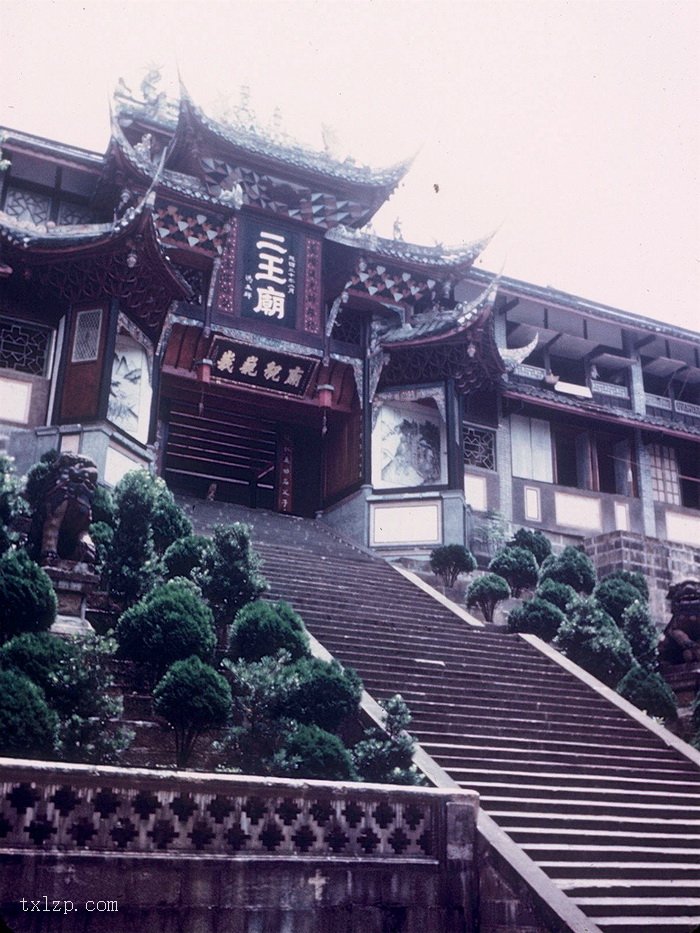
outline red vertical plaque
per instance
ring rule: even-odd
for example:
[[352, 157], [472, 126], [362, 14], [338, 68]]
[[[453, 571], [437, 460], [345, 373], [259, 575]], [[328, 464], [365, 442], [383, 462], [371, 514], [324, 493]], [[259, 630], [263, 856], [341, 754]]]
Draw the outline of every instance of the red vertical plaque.
[[291, 513], [292, 509], [293, 495], [293, 446], [291, 438], [285, 434], [280, 437], [278, 445], [277, 472], [277, 511], [284, 513]]

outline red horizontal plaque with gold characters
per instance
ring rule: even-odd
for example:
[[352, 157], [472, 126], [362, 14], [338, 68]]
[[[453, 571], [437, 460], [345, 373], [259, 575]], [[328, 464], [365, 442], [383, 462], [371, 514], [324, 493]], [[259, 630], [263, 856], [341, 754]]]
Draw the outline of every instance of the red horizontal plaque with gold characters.
[[304, 396], [318, 362], [317, 360], [294, 356], [217, 337], [214, 342], [211, 353], [212, 364], [211, 377], [252, 387], [262, 388], [295, 396]]

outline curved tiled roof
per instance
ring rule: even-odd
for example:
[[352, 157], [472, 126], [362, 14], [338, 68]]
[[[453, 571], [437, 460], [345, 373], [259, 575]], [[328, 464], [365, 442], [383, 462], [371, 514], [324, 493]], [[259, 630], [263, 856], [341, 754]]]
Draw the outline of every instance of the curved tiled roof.
[[328, 240], [349, 246], [370, 254], [377, 258], [404, 262], [423, 267], [427, 270], [440, 270], [444, 273], [450, 271], [466, 271], [487, 246], [493, 234], [473, 242], [452, 246], [435, 245], [431, 246], [408, 243], [401, 239], [392, 239], [380, 237], [366, 230], [350, 228], [341, 224], [328, 231], [324, 237]]

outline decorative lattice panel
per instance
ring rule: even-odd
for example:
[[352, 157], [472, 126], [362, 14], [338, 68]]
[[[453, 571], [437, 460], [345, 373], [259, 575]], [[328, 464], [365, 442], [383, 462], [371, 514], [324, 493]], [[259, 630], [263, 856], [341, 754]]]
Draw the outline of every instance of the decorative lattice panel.
[[464, 424], [463, 429], [463, 440], [464, 462], [466, 466], [472, 466], [492, 470], [496, 470], [495, 441], [495, 432], [478, 428]]
[[46, 330], [27, 323], [15, 321], [0, 322], [0, 368], [10, 369], [32, 375], [41, 376], [45, 375], [47, 371], [49, 349], [50, 345], [50, 332]]
[[102, 318], [102, 309], [92, 309], [78, 312], [76, 322], [72, 356], [72, 362], [83, 362], [97, 360], [99, 353], [99, 346]]
[[332, 856], [436, 858], [436, 804], [417, 796], [413, 800], [391, 795], [330, 797], [323, 794], [302, 796], [268, 795], [263, 787], [260, 793], [194, 792], [190, 789], [155, 789], [148, 787], [121, 786], [108, 782], [90, 787], [58, 782], [39, 786], [29, 781], [0, 783], [0, 846], [36, 850], [89, 850], [123, 852], [215, 853], [232, 855], [254, 853], [285, 856], [300, 854]]
[[50, 196], [16, 187], [10, 186], [7, 192], [4, 209], [7, 214], [19, 222], [38, 224], [46, 223], [50, 219], [51, 201]]

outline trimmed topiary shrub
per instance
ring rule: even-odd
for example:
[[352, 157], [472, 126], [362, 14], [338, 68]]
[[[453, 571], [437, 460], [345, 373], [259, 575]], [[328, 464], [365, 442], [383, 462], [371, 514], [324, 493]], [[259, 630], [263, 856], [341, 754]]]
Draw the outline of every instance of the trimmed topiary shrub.
[[232, 660], [258, 661], [264, 657], [274, 655], [281, 649], [287, 652], [294, 661], [309, 655], [309, 640], [301, 617], [285, 602], [270, 603], [266, 601], [256, 601], [244, 606], [237, 614], [230, 635], [228, 650], [228, 655]]
[[494, 573], [488, 573], [479, 577], [470, 583], [466, 595], [466, 608], [478, 608], [483, 614], [485, 621], [492, 622], [495, 608], [499, 602], [510, 597], [511, 593], [509, 585], [504, 578]]
[[106, 665], [111, 652], [111, 642], [90, 635], [67, 639], [45, 632], [17, 636], [0, 648], [0, 667], [21, 672], [41, 689], [48, 705], [59, 717], [57, 750], [59, 757], [67, 761], [93, 763], [117, 763], [122, 752], [128, 747], [131, 737], [127, 730], [114, 727], [113, 720], [121, 713], [122, 701], [112, 693], [113, 679]]
[[225, 725], [231, 712], [232, 704], [231, 690], [225, 678], [196, 656], [174, 662], [154, 689], [154, 711], [172, 726], [175, 737], [176, 767], [185, 769], [190, 761], [197, 739], [202, 733]]
[[96, 567], [103, 568], [109, 564], [114, 536], [114, 531], [113, 527], [105, 522], [92, 522], [89, 527], [89, 533], [95, 545], [96, 551]]
[[532, 553], [538, 566], [551, 554], [552, 550], [551, 544], [548, 538], [540, 531], [521, 528], [515, 534], [512, 539], [505, 544], [507, 548], [517, 547], [526, 549]]
[[174, 541], [165, 551], [162, 558], [164, 574], [167, 579], [178, 577], [190, 578], [195, 569], [201, 568], [205, 555], [211, 547], [210, 541], [206, 536], [190, 534]]
[[518, 547], [506, 547], [496, 555], [488, 565], [489, 571], [502, 577], [508, 582], [513, 596], [518, 597], [523, 589], [536, 585], [538, 574], [538, 567], [534, 556], [530, 550]]
[[658, 674], [652, 671], [644, 670], [639, 664], [634, 664], [617, 686], [617, 692], [640, 709], [652, 716], [668, 720], [677, 718], [677, 705], [675, 695], [664, 679]]
[[191, 522], [180, 506], [176, 503], [173, 495], [163, 479], [159, 477], [151, 477], [154, 490], [154, 504], [152, 516], [152, 528], [154, 548], [157, 554], [163, 554], [171, 544], [181, 538], [191, 535], [193, 530]]
[[288, 687], [284, 702], [280, 705], [279, 714], [307, 724], [314, 724], [328, 731], [335, 731], [343, 720], [357, 712], [362, 690], [362, 684], [354, 669], [342, 667], [336, 660], [327, 662], [317, 658], [302, 658], [287, 669]]
[[14, 551], [10, 550], [0, 556], [0, 644], [18, 634], [46, 630], [55, 622], [57, 602], [50, 578], [42, 568], [28, 557], [25, 551]]
[[114, 528], [117, 517], [117, 513], [113, 495], [110, 490], [98, 484], [91, 504], [92, 520], [95, 523], [102, 522]]
[[144, 470], [136, 470], [126, 474], [115, 487], [114, 496], [117, 514], [115, 531], [105, 571], [111, 596], [125, 606], [132, 605], [148, 591], [154, 582], [156, 565], [152, 529], [152, 518], [155, 505], [155, 491], [152, 477]]
[[411, 714], [403, 698], [398, 694], [381, 703], [386, 715], [383, 729], [371, 727], [365, 731], [365, 737], [356, 744], [352, 752], [355, 765], [361, 780], [370, 782], [411, 785], [420, 785], [425, 783], [423, 776], [412, 763], [415, 746], [415, 740], [406, 731], [411, 721]]
[[115, 631], [120, 656], [137, 662], [156, 680], [160, 678], [168, 667], [176, 661], [195, 655], [206, 661], [211, 657], [216, 642], [211, 611], [204, 602], [197, 587], [187, 580], [177, 578], [156, 587], [138, 603], [121, 614]]
[[614, 579], [622, 580], [627, 583], [635, 587], [639, 592], [641, 599], [648, 603], [649, 595], [648, 584], [643, 574], [639, 572], [626, 570], [616, 570], [606, 575], [601, 582], [603, 582]]
[[593, 591], [593, 596], [607, 613], [619, 624], [621, 623], [623, 612], [635, 602], [640, 600], [640, 593], [638, 589], [619, 577], [609, 577], [597, 584]]
[[577, 599], [576, 591], [570, 586], [564, 583], [560, 583], [548, 578], [542, 581], [538, 586], [534, 595], [551, 603], [563, 612], [565, 611], [568, 604]]
[[565, 620], [564, 613], [549, 601], [536, 596], [511, 611], [508, 617], [508, 626], [510, 631], [517, 632], [532, 633], [548, 642], [552, 640]]
[[15, 473], [12, 459], [0, 453], [0, 554], [5, 553], [16, 540], [18, 536], [12, 529], [13, 522], [21, 516], [26, 515], [28, 511], [27, 502], [21, 494], [20, 483]]
[[630, 644], [613, 620], [592, 598], [578, 600], [571, 608], [555, 639], [555, 646], [575, 662], [613, 689], [634, 663], [634, 657]]
[[357, 779], [351, 755], [339, 737], [313, 724], [294, 724], [285, 737], [281, 747], [275, 756], [272, 767], [273, 773], [279, 776], [311, 779], [352, 781]]
[[620, 628], [628, 640], [637, 661], [642, 667], [649, 671], [654, 671], [658, 666], [658, 654], [659, 634], [647, 607], [643, 601], [638, 599], [633, 602], [623, 611], [620, 623]]
[[446, 587], [453, 587], [459, 574], [472, 572], [476, 566], [476, 560], [469, 550], [463, 545], [457, 544], [438, 546], [430, 553], [430, 567], [434, 574], [440, 578]]
[[251, 547], [249, 527], [240, 523], [215, 526], [210, 548], [204, 555], [201, 569], [195, 572], [194, 578], [201, 588], [212, 609], [216, 625], [223, 629], [232, 624], [237, 612], [248, 603], [258, 598], [268, 587], [260, 571], [260, 559]]
[[539, 576], [540, 582], [549, 579], [570, 585], [577, 593], [590, 594], [595, 586], [596, 578], [595, 569], [589, 557], [577, 548], [572, 546], [568, 546], [558, 555], [551, 555], [545, 559], [541, 567]]
[[48, 707], [41, 689], [33, 683], [23, 674], [15, 670], [0, 670], [0, 755], [28, 758], [37, 757], [53, 757], [55, 750], [57, 723], [57, 717]]

